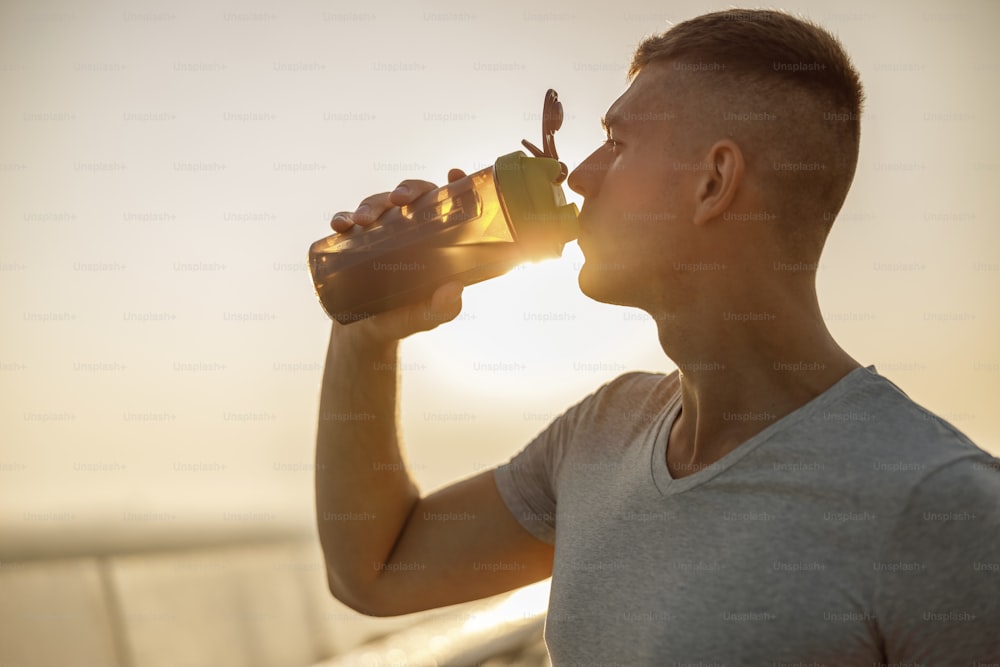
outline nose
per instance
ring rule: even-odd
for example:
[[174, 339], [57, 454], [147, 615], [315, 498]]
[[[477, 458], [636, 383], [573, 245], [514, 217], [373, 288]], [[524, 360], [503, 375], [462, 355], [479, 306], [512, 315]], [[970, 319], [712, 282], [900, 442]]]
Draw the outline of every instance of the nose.
[[571, 172], [566, 183], [570, 189], [586, 198], [595, 195], [599, 189], [605, 173], [608, 167], [607, 160], [603, 160], [600, 155], [602, 149], [598, 148]]

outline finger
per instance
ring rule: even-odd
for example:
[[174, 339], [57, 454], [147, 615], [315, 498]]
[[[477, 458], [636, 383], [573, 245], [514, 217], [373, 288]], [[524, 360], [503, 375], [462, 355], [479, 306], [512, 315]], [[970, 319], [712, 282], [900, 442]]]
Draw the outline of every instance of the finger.
[[401, 183], [389, 195], [390, 202], [394, 205], [399, 206], [403, 206], [412, 202], [424, 194], [437, 188], [436, 184], [427, 181], [412, 179], [401, 181]]
[[449, 183], [459, 180], [462, 178], [466, 177], [466, 173], [462, 170], [455, 168], [451, 168], [448, 173], [448, 179]]
[[334, 214], [330, 224], [333, 230], [339, 233], [345, 232], [355, 225], [352, 217], [352, 213], [343, 211]]
[[355, 224], [366, 227], [371, 225], [380, 216], [388, 209], [393, 206], [389, 198], [389, 193], [384, 192], [368, 196], [360, 202], [358, 208], [352, 213], [352, 219]]
[[370, 335], [382, 340], [398, 340], [418, 332], [430, 330], [457, 317], [462, 307], [462, 295], [463, 287], [461, 283], [452, 282], [439, 287], [430, 299], [420, 303], [379, 314], [366, 321], [370, 328]]

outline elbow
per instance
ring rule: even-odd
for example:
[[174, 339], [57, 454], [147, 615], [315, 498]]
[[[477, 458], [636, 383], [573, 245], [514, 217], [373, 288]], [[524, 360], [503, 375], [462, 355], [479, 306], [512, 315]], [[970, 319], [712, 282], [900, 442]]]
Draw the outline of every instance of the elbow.
[[349, 581], [335, 573], [331, 568], [327, 565], [327, 581], [330, 594], [341, 603], [360, 614], [373, 617], [383, 617], [396, 616], [406, 612], [393, 610], [385, 601], [385, 596], [378, 595], [378, 577], [365, 582]]

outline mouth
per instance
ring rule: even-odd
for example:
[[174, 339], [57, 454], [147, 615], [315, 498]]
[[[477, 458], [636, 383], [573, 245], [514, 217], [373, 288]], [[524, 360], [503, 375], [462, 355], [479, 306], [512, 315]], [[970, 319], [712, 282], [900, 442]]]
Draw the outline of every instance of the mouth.
[[576, 242], [581, 251], [586, 255], [586, 244], [588, 243], [589, 231], [589, 227], [582, 214], [578, 218], [577, 231], [576, 238]]

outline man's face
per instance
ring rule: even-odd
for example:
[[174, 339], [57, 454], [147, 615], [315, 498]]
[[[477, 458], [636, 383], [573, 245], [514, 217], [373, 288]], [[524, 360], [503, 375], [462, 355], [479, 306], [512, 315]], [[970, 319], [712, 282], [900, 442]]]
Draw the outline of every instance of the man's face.
[[684, 118], [683, 100], [671, 101], [671, 82], [676, 79], [668, 64], [654, 64], [642, 69], [626, 92], [613, 103], [604, 118], [608, 139], [569, 175], [568, 186], [585, 198], [580, 217], [579, 245], [586, 259], [578, 280], [583, 293], [599, 301], [643, 307], [653, 306], [667, 297], [676, 271], [673, 264], [686, 261], [691, 252], [693, 181], [699, 164], [694, 163], [690, 122]]

